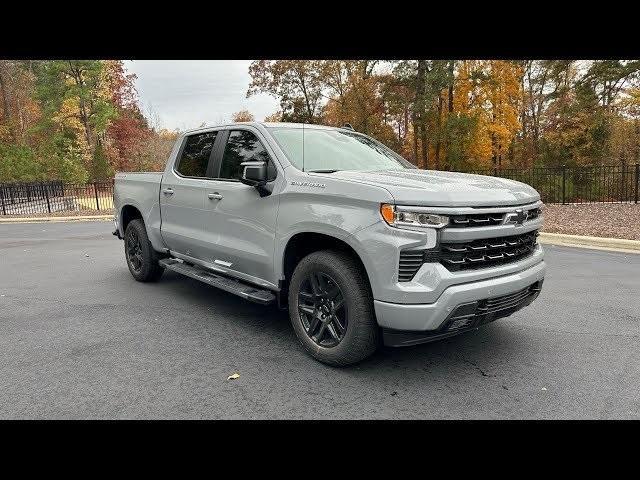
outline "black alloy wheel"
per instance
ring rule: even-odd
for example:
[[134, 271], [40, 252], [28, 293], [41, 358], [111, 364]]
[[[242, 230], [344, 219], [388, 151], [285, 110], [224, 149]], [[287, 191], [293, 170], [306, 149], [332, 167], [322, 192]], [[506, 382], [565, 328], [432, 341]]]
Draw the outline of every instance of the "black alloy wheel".
[[132, 268], [136, 272], [140, 272], [142, 268], [143, 264], [143, 255], [141, 242], [138, 234], [135, 229], [128, 229], [128, 234], [126, 240], [126, 248], [127, 258]]
[[334, 347], [342, 341], [347, 330], [347, 322], [348, 314], [344, 296], [342, 291], [335, 280], [325, 272], [315, 270], [309, 273], [304, 279], [299, 289], [297, 306], [301, 323], [309, 338], [318, 345], [328, 348]]

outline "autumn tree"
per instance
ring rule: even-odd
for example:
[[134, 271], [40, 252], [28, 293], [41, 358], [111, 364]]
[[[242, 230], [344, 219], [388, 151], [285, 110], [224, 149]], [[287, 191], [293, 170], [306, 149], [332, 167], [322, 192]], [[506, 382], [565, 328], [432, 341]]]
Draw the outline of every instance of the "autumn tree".
[[153, 133], [149, 126], [148, 122], [140, 110], [137, 100], [138, 96], [135, 87], [136, 75], [126, 73], [123, 62], [118, 60], [104, 61], [107, 94], [118, 115], [111, 120], [107, 129], [108, 142], [107, 151], [111, 165], [116, 170], [127, 171], [134, 170], [144, 162], [139, 158], [145, 155], [145, 151]]
[[278, 111], [265, 117], [264, 121], [267, 122], [281, 122], [282, 120], [282, 111]]
[[252, 79], [246, 97], [259, 93], [268, 93], [279, 100], [281, 108], [283, 121], [296, 122], [316, 123], [319, 119], [320, 115], [322, 85], [319, 80], [319, 69], [322, 62], [310, 60], [260, 60], [250, 63], [249, 72]]
[[232, 121], [235, 122], [250, 122], [254, 121], [254, 116], [248, 110], [244, 109], [237, 112], [232, 115]]

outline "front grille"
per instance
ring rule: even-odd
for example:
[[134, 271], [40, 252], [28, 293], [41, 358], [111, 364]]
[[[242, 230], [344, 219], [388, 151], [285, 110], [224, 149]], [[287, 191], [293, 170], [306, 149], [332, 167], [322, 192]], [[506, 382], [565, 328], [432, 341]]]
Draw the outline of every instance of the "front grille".
[[[484, 314], [495, 313], [512, 307], [517, 305], [532, 293], [532, 287], [529, 287], [514, 293], [510, 294], [488, 299], [480, 302], [477, 307], [478, 314]], [[536, 292], [539, 290], [536, 283]]]
[[[449, 223], [447, 228], [459, 228], [482, 227], [502, 225], [505, 218], [505, 213], [491, 213], [489, 214], [479, 214], [453, 215], [449, 216]], [[529, 221], [539, 218], [541, 209], [537, 207], [524, 211], [527, 215], [524, 221]]]
[[534, 252], [537, 244], [538, 231], [534, 231], [513, 236], [474, 240], [469, 242], [459, 243], [442, 243], [438, 249], [428, 250], [405, 250], [400, 252], [398, 275], [398, 282], [408, 282], [413, 278], [423, 263], [440, 262], [450, 271], [458, 271], [483, 268], [510, 263], [525, 258]]
[[539, 295], [542, 285], [542, 280], [514, 293], [463, 304], [457, 306], [447, 319], [441, 329], [447, 331], [472, 328], [509, 315], [529, 304]]
[[495, 213], [497, 214], [480, 214], [458, 215], [450, 216], [448, 228], [463, 228], [472, 227], [493, 226], [502, 224], [504, 218], [504, 214]]
[[527, 233], [513, 236], [474, 240], [470, 242], [460, 243], [445, 243], [441, 245], [440, 261], [449, 271], [456, 271], [483, 268], [513, 262], [531, 255], [536, 248], [538, 232], [534, 231]]

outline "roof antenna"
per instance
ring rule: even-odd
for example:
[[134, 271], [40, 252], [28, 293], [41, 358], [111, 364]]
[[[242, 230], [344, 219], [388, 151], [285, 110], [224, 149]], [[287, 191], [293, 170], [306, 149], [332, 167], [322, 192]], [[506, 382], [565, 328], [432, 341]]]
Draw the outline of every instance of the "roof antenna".
[[352, 130], [350, 131], [355, 131], [355, 130], [351, 124], [349, 123], [344, 123], [346, 124], [342, 127], [345, 129]]

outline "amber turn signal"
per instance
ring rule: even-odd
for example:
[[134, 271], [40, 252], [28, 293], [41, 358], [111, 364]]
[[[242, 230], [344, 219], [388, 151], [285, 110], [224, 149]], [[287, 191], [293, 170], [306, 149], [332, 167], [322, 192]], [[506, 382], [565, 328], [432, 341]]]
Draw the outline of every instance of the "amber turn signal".
[[393, 205], [387, 204], [381, 204], [380, 210], [381, 214], [384, 219], [389, 225], [393, 225], [393, 224], [395, 220], [395, 209]]

